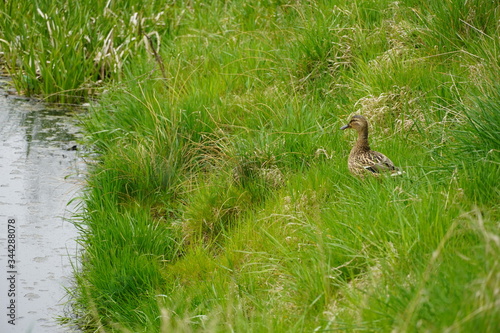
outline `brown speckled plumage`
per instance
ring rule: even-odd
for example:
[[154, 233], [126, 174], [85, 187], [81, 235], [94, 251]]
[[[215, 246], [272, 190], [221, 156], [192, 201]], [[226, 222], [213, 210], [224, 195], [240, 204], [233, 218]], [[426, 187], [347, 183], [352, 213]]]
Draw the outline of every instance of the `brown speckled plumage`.
[[357, 176], [363, 176], [366, 174], [371, 174], [376, 176], [383, 172], [389, 172], [395, 175], [400, 174], [399, 169], [395, 167], [393, 162], [385, 155], [379, 152], [371, 150], [368, 141], [368, 123], [365, 117], [358, 115], [352, 117], [349, 123], [341, 128], [343, 130], [350, 128], [356, 130], [358, 134], [357, 140], [350, 153], [348, 160], [348, 167], [351, 173]]

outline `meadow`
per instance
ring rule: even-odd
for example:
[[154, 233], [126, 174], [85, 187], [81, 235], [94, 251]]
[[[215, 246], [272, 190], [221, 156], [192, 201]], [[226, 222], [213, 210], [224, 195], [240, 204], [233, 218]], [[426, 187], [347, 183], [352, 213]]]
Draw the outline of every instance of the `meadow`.
[[[85, 252], [76, 271], [72, 320], [87, 332], [310, 332], [317, 331], [446, 332], [495, 332], [500, 325], [500, 6], [497, 1], [482, 0], [460, 1], [389, 0], [257, 1], [54, 1], [2, 2], [0, 10], [7, 19], [0, 23], [0, 46], [19, 92], [63, 103], [91, 102], [91, 108], [82, 120], [90, 167], [80, 215], [75, 217]], [[386, 154], [406, 173], [399, 177], [355, 178], [347, 170], [347, 158], [356, 133], [339, 130], [355, 114], [362, 114], [370, 120], [372, 148]]]

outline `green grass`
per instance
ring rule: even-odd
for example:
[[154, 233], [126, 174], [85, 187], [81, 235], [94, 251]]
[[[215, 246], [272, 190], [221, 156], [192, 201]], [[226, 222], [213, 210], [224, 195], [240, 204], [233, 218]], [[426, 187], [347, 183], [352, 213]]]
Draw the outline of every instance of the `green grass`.
[[[49, 3], [1, 3], [3, 13], [7, 12], [10, 25], [2, 33], [2, 47], [19, 89], [29, 91], [22, 78], [28, 77], [33, 93], [62, 99], [66, 90], [82, 99], [91, 95], [81, 87], [103, 85], [97, 100], [83, 121], [87, 143], [96, 154], [90, 167], [81, 220], [84, 253], [76, 279], [77, 322], [87, 331], [118, 332], [292, 332], [340, 330], [354, 331], [447, 332], [494, 332], [500, 324], [497, 291], [500, 284], [499, 208], [500, 150], [498, 67], [500, 9], [495, 1], [447, 1], [430, 5], [427, 1], [322, 1], [308, 2], [270, 1], [152, 2], [142, 5], [134, 1], [102, 3], [92, 7], [82, 0], [75, 3], [81, 8], [63, 19]], [[338, 130], [354, 112], [363, 114], [371, 121], [371, 147], [384, 153], [406, 172], [404, 176], [360, 180], [349, 175], [346, 160], [355, 135]], [[75, 52], [64, 47], [65, 27], [74, 27], [75, 46], [91, 37], [83, 63], [72, 62], [62, 52]], [[21, 26], [17, 14], [22, 6], [35, 20], [27, 31], [37, 40], [14, 48]], [[31, 33], [47, 26], [36, 8], [52, 17], [61, 33], [51, 45], [48, 35]], [[31, 69], [30, 64], [49, 64], [36, 58], [60, 55], [49, 61], [80, 70], [71, 77], [48, 67]], [[144, 18], [142, 27], [159, 47], [157, 55], [144, 42], [132, 17]], [[111, 30], [115, 31], [112, 56], [95, 61]], [[97, 82], [104, 67], [105, 83]]]
[[0, 4], [0, 13], [2, 17], [0, 24], [0, 48], [3, 53], [7, 70], [12, 76], [14, 85], [20, 93], [30, 96], [40, 97], [50, 102], [74, 103], [83, 101], [100, 93], [104, 82], [122, 78], [123, 67], [132, 63], [132, 58], [139, 54], [149, 54], [152, 58], [160, 36], [167, 43], [171, 29], [175, 29], [171, 23], [173, 13], [166, 10], [163, 1], [150, 1], [146, 4], [136, 3], [129, 1], [116, 3], [112, 1], [60, 0], [55, 1], [38, 0], [34, 1], [5, 1]]

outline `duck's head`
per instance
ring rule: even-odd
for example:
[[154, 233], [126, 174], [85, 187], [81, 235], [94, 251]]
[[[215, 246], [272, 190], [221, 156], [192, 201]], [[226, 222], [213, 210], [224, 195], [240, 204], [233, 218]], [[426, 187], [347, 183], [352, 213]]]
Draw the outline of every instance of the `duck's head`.
[[359, 131], [368, 127], [368, 123], [366, 119], [366, 118], [361, 115], [354, 115], [351, 119], [349, 123], [346, 125], [341, 127], [340, 129], [343, 130], [350, 128], [354, 129], [358, 131]]

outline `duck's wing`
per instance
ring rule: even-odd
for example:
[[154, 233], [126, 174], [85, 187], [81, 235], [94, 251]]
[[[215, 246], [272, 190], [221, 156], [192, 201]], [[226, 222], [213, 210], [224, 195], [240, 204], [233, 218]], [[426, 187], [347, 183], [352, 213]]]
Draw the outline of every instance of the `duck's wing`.
[[394, 166], [394, 164], [388, 157], [381, 153], [374, 151], [370, 151], [365, 157], [363, 162], [363, 166], [365, 169], [374, 173], [379, 173], [391, 171], [395, 171], [399, 170]]

